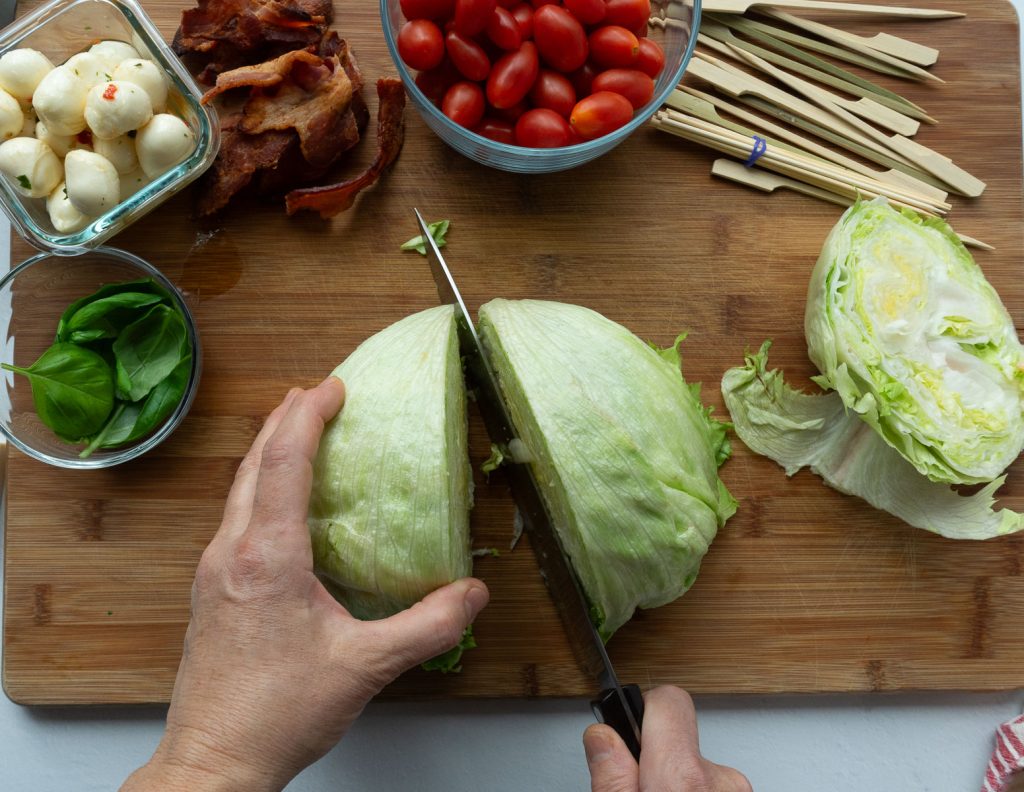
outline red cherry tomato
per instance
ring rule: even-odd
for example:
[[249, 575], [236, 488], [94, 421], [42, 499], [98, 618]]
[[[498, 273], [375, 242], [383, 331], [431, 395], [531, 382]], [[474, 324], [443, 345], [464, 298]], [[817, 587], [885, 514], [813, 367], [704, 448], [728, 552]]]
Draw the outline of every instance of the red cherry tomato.
[[558, 0], [530, 0], [531, 4], [535, 10], [545, 5], [549, 4], [558, 5]]
[[604, 20], [605, 24], [620, 26], [632, 31], [646, 29], [651, 12], [650, 0], [606, 0], [606, 14]]
[[654, 95], [654, 82], [652, 78], [643, 72], [635, 69], [610, 69], [597, 75], [593, 81], [592, 86], [593, 92], [608, 91], [622, 95], [629, 101], [634, 109], [638, 109], [648, 103]]
[[498, 142], [510, 145], [516, 145], [513, 123], [502, 119], [491, 117], [483, 119], [474, 131], [482, 136]]
[[483, 91], [476, 83], [462, 81], [454, 84], [447, 92], [442, 103], [442, 112], [456, 123], [464, 127], [473, 128], [481, 121], [485, 110], [485, 101]]
[[496, 46], [503, 50], [509, 51], [518, 49], [522, 41], [522, 36], [517, 21], [507, 9], [498, 6], [495, 10], [487, 24], [485, 30], [488, 37]]
[[494, 64], [487, 81], [486, 91], [487, 99], [494, 108], [501, 109], [510, 108], [524, 99], [537, 77], [539, 70], [539, 62], [537, 48], [533, 42], [524, 41], [519, 49], [503, 56]]
[[567, 11], [559, 6], [551, 5], [536, 9], [534, 16], [534, 40], [541, 57], [554, 68], [563, 72], [571, 72], [583, 65], [587, 58], [588, 52], [587, 36], [580, 22]]
[[639, 55], [635, 67], [653, 78], [657, 78], [664, 67], [665, 63], [665, 56], [663, 51], [658, 43], [648, 38], [643, 38], [639, 40]]
[[497, 6], [510, 10], [522, 0], [497, 0]]
[[525, 98], [511, 107], [502, 109], [495, 109], [495, 115], [499, 118], [514, 124], [527, 110], [531, 109], [529, 102]]
[[606, 9], [604, 0], [564, 0], [564, 6], [578, 21], [584, 25], [592, 25], [602, 21], [605, 17]]
[[517, 145], [534, 148], [554, 148], [568, 145], [572, 138], [572, 131], [565, 118], [550, 109], [542, 108], [536, 108], [528, 111], [522, 115], [515, 125], [515, 137]]
[[606, 68], [634, 68], [639, 55], [639, 41], [633, 33], [623, 27], [614, 25], [606, 25], [592, 32], [589, 37], [589, 43], [592, 60], [597, 64]]
[[448, 89], [456, 82], [463, 78], [461, 74], [454, 68], [449, 59], [444, 59], [440, 65], [433, 69], [426, 71], [420, 71], [415, 78], [415, 83], [431, 102], [437, 105], [441, 103]]
[[400, 6], [404, 17], [408, 20], [422, 19], [441, 20], [451, 17], [454, 12], [454, 0], [400, 0]]
[[406, 65], [413, 69], [420, 70], [430, 70], [439, 65], [444, 55], [444, 40], [440, 29], [434, 22], [423, 19], [417, 19], [405, 23], [400, 30], [397, 41], [399, 53]]
[[599, 91], [579, 101], [573, 109], [570, 119], [573, 130], [584, 139], [592, 139], [603, 136], [628, 123], [633, 118], [633, 107], [627, 99], [619, 94], [608, 91]]
[[453, 30], [447, 33], [445, 40], [448, 55], [453, 65], [466, 79], [474, 81], [481, 81], [487, 78], [491, 70], [491, 62], [483, 48], [473, 40]]
[[496, 6], [496, 0], [455, 0], [454, 22], [456, 31], [467, 37], [475, 36], [484, 30]]
[[592, 84], [594, 77], [601, 71], [588, 61], [580, 68], [568, 75], [569, 79], [573, 86], [577, 97], [581, 97], [589, 95], [592, 91]]
[[520, 3], [511, 9], [511, 13], [516, 21], [520, 31], [521, 36], [521, 40], [528, 40], [533, 38], [533, 21], [534, 9], [527, 3]]
[[564, 74], [548, 69], [541, 69], [529, 95], [530, 100], [534, 107], [550, 109], [567, 119], [576, 103], [576, 92], [571, 82]]

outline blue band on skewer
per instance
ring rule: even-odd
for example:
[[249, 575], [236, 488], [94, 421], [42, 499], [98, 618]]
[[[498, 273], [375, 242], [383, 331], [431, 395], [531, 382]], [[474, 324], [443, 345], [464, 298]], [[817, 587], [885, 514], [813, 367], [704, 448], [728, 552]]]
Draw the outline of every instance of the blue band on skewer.
[[744, 162], [744, 166], [748, 168], [753, 167], [758, 160], [767, 152], [767, 142], [765, 138], [755, 135], [753, 137], [754, 143], [749, 158]]

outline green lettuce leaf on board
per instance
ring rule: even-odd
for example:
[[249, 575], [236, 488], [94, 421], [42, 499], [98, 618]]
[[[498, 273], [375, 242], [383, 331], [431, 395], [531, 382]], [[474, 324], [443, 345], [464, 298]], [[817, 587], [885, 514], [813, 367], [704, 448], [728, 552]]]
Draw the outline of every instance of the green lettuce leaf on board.
[[496, 299], [482, 306], [479, 313], [480, 336], [494, 368], [523, 450], [514, 455], [529, 460], [558, 532], [591, 605], [595, 625], [607, 640], [637, 609], [657, 607], [678, 598], [694, 583], [703, 557], [718, 530], [734, 512], [737, 504], [718, 477], [718, 465], [728, 454], [724, 430], [701, 405], [696, 388], [686, 385], [679, 368], [678, 342], [664, 352], [650, 347], [622, 326], [587, 308], [549, 301]]
[[[314, 480], [308, 519], [316, 568], [332, 592], [353, 615], [364, 620], [383, 618], [405, 609], [439, 587], [471, 573], [469, 514], [471, 507], [471, 477], [468, 453], [466, 401], [453, 306], [439, 306], [405, 318], [367, 339], [333, 372], [347, 384], [345, 408], [326, 427], [314, 464]], [[458, 664], [457, 656], [446, 661], [452, 668]]]

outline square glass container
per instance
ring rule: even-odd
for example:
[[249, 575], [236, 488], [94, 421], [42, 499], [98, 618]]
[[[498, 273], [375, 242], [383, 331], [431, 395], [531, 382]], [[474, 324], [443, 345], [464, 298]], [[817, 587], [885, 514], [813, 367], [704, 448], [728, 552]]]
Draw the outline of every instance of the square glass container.
[[0, 56], [9, 50], [25, 47], [39, 50], [57, 65], [101, 40], [115, 40], [132, 44], [143, 58], [149, 58], [162, 68], [169, 81], [168, 112], [177, 115], [190, 127], [196, 138], [196, 149], [188, 158], [73, 234], [61, 234], [55, 231], [48, 217], [44, 200], [24, 197], [13, 188], [4, 177], [0, 177], [0, 204], [19, 233], [33, 246], [57, 255], [75, 255], [96, 247], [179, 191], [203, 173], [212, 163], [219, 149], [220, 131], [215, 109], [200, 104], [203, 93], [178, 58], [164, 42], [154, 24], [135, 0], [53, 0], [0, 32]]

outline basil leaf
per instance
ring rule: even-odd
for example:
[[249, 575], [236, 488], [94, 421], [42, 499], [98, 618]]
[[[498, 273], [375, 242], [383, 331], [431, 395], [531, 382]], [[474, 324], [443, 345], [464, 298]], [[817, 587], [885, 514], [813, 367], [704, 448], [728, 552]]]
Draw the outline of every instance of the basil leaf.
[[27, 376], [30, 380], [35, 408], [40, 419], [59, 436], [72, 442], [91, 435], [102, 427], [114, 405], [113, 374], [109, 365], [94, 351], [68, 343], [57, 343], [46, 350], [33, 365], [26, 369], [2, 363], [2, 368]]
[[86, 305], [116, 294], [127, 292], [137, 292], [150, 293], [160, 296], [167, 305], [174, 305], [173, 299], [170, 294], [153, 280], [147, 278], [131, 281], [104, 285], [95, 292], [70, 304], [61, 317], [58, 323], [57, 334], [57, 341], [68, 341], [70, 334], [66, 326], [71, 317]]
[[123, 402], [119, 402], [104, 426], [100, 431], [79, 454], [80, 459], [87, 458], [98, 448], [104, 443], [113, 426], [117, 424], [128, 405]]
[[144, 315], [144, 309], [161, 302], [164, 298], [158, 294], [139, 292], [124, 292], [95, 300], [83, 306], [70, 316], [64, 324], [64, 330], [69, 339], [77, 343], [83, 343], [82, 338], [92, 341], [101, 338], [114, 338], [126, 326]]
[[106, 448], [114, 448], [142, 438], [158, 428], [170, 415], [180, 402], [185, 392], [192, 367], [192, 357], [189, 355], [182, 359], [170, 375], [153, 388], [149, 395], [142, 401], [126, 404], [117, 421], [106, 431], [99, 447]]
[[114, 342], [112, 347], [116, 362], [116, 375], [117, 397], [127, 401], [137, 401], [143, 398], [178, 365], [182, 357], [182, 350], [187, 348], [187, 335], [183, 319], [176, 310], [162, 304], [154, 307], [143, 317], [125, 328]]

